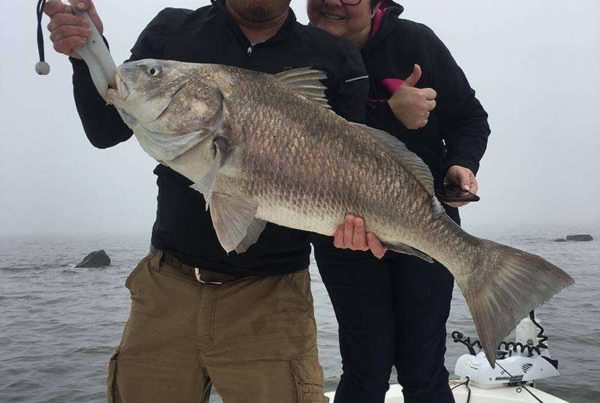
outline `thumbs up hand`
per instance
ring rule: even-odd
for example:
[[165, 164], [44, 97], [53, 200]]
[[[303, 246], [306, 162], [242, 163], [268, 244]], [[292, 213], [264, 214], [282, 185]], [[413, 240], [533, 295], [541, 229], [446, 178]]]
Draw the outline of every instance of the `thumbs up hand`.
[[404, 124], [407, 128], [412, 130], [422, 128], [427, 124], [430, 113], [435, 107], [437, 94], [432, 88], [419, 88], [415, 87], [422, 75], [422, 71], [419, 65], [415, 63], [413, 72], [395, 92], [388, 101], [389, 105], [397, 119]]

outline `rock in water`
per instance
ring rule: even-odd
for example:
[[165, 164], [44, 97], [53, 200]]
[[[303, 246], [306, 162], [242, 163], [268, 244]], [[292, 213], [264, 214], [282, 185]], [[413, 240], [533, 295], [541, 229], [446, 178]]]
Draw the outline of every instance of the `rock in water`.
[[566, 240], [571, 241], [592, 241], [593, 239], [593, 237], [591, 235], [587, 234], [577, 234], [575, 235], [567, 235]]
[[110, 266], [111, 262], [110, 258], [104, 250], [99, 250], [90, 253], [79, 263], [75, 266], [78, 268], [96, 268]]

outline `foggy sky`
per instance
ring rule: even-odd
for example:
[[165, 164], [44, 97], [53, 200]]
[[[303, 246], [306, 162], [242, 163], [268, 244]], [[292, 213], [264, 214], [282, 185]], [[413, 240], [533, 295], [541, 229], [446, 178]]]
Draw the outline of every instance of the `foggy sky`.
[[[465, 227], [489, 229], [511, 226], [524, 232], [538, 225], [553, 229], [565, 228], [598, 234], [600, 226], [598, 163], [600, 156], [600, 4], [595, 0], [580, 0], [568, 3], [554, 0], [436, 0], [412, 0], [402, 2], [406, 9], [402, 17], [426, 23], [441, 37], [465, 72], [490, 117], [492, 133], [478, 176], [482, 201], [461, 210]], [[35, 1], [0, 0], [0, 95], [1, 122], [0, 127], [0, 236], [15, 233], [128, 232], [150, 231], [156, 207], [155, 163], [142, 150], [134, 139], [107, 150], [97, 150], [89, 144], [81, 127], [72, 98], [71, 68], [66, 58], [53, 52], [43, 21], [46, 43], [46, 58], [53, 68], [49, 76], [40, 77], [33, 70], [37, 60], [35, 14]], [[128, 58], [130, 48], [143, 28], [160, 9], [167, 6], [196, 8], [209, 2], [188, 0], [129, 2], [119, 0], [98, 0], [97, 4], [116, 63]], [[307, 22], [304, 0], [293, 0], [292, 6], [301, 22]]]

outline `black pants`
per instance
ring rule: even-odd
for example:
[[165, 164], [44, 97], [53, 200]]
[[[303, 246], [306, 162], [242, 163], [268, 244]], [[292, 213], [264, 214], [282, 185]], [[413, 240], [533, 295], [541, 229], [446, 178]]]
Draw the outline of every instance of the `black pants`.
[[448, 373], [444, 365], [446, 334], [445, 324], [448, 317], [453, 287], [453, 276], [438, 262], [431, 264], [414, 257], [388, 252], [383, 260], [376, 260], [369, 252], [355, 252], [333, 249], [322, 242], [315, 242], [315, 255], [322, 278], [330, 296], [339, 325], [340, 346], [343, 363], [343, 372], [336, 394], [335, 403], [378, 403], [384, 401], [392, 366], [397, 367], [398, 381], [403, 387], [405, 403], [441, 403], [454, 402], [448, 383]]

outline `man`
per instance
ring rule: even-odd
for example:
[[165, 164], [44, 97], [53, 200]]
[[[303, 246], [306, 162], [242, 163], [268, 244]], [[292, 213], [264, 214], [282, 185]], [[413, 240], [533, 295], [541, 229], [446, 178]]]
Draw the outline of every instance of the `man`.
[[[339, 325], [343, 372], [336, 394], [335, 403], [380, 403], [384, 401], [392, 366], [396, 367], [406, 403], [448, 403], [454, 401], [448, 385], [448, 373], [444, 365], [446, 334], [445, 324], [449, 314], [453, 285], [452, 274], [438, 262], [430, 264], [415, 257], [385, 251], [375, 235], [368, 232], [368, 222], [349, 214], [333, 239], [321, 236], [315, 240], [315, 255], [323, 281], [331, 298]], [[477, 99], [464, 74], [440, 39], [425, 25], [398, 18], [403, 8], [390, 1], [364, 0], [308, 0], [308, 14], [311, 24], [337, 36], [350, 40], [360, 50], [369, 74], [370, 86], [367, 120], [368, 125], [384, 130], [398, 138], [425, 161], [431, 170], [438, 188], [444, 183], [475, 193], [477, 189], [476, 173], [485, 150], [489, 133], [487, 114]], [[446, 213], [459, 223], [458, 207], [465, 202], [446, 205]]]
[[[268, 224], [258, 241], [245, 253], [227, 255], [219, 244], [201, 195], [190, 187], [190, 181], [163, 165], [158, 165], [154, 172], [158, 178], [158, 209], [152, 233], [152, 252], [140, 262], [125, 282], [132, 295], [132, 309], [119, 347], [109, 365], [108, 396], [111, 402], [197, 402], [207, 398], [211, 380], [225, 402], [323, 402], [322, 371], [317, 360], [316, 333], [308, 271], [310, 247], [307, 233]], [[360, 55], [351, 45], [317, 29], [298, 24], [287, 0], [214, 0], [212, 5], [195, 10], [165, 9], [145, 28], [132, 50], [130, 60], [149, 58], [226, 64], [274, 74], [285, 69], [309, 66], [327, 72], [327, 92], [332, 108], [346, 119], [358, 121], [363, 119], [368, 84]], [[58, 52], [72, 56], [75, 101], [85, 131], [91, 143], [100, 148], [110, 147], [130, 138], [132, 134], [113, 108], [105, 103], [95, 90], [85, 63], [77, 58], [75, 48], [82, 45], [90, 32], [81, 19], [73, 15], [71, 8], [56, 0], [46, 4], [46, 13], [52, 18], [49, 27], [54, 47]], [[83, 0], [76, 5], [87, 11], [100, 31], [102, 24], [91, 0]]]

